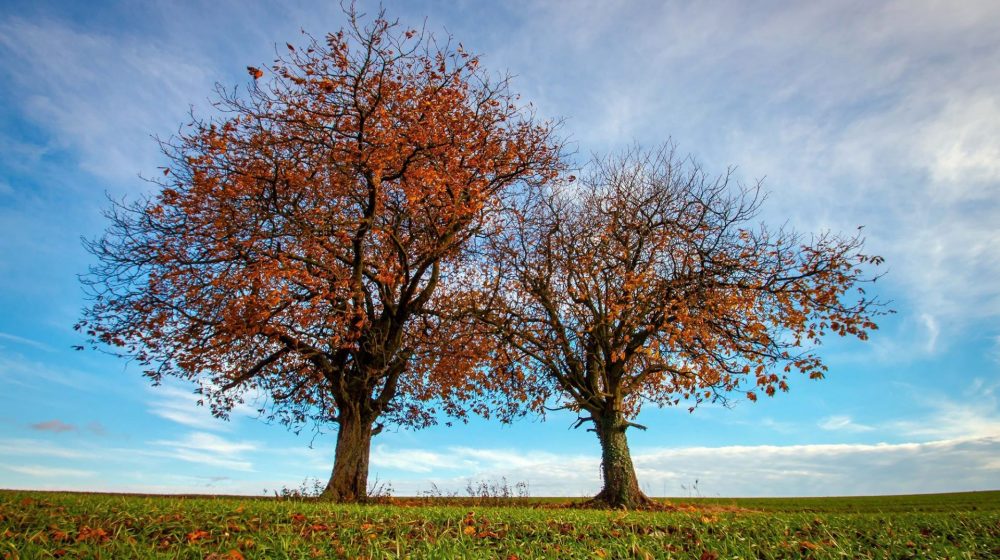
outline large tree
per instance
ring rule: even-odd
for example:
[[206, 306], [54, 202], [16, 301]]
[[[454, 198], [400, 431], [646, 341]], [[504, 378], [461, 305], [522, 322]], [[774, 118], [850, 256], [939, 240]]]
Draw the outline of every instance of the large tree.
[[603, 487], [593, 503], [613, 507], [646, 507], [652, 504], [639, 488], [625, 434], [644, 403], [662, 406], [697, 403], [741, 392], [753, 402], [760, 391], [769, 396], [788, 389], [787, 373], [795, 370], [820, 379], [826, 368], [813, 350], [826, 332], [866, 338], [881, 307], [857, 286], [866, 279], [865, 270], [882, 259], [862, 253], [861, 236], [843, 237], [827, 233], [805, 236], [783, 229], [772, 229], [754, 222], [763, 199], [759, 186], [734, 185], [729, 174], [711, 178], [690, 159], [677, 157], [670, 145], [650, 153], [638, 149], [593, 162], [582, 181], [566, 182], [522, 200], [518, 211], [512, 213], [507, 233], [493, 238], [494, 266], [484, 285], [494, 298], [477, 312], [509, 349], [510, 371], [524, 371], [543, 383], [535, 389], [536, 406], [555, 398], [580, 415], [578, 425], [591, 425], [601, 444]]
[[282, 52], [269, 71], [248, 66], [252, 80], [246, 91], [219, 89], [216, 117], [197, 119], [162, 145], [168, 162], [151, 197], [111, 205], [107, 233], [86, 245], [99, 261], [83, 279], [93, 299], [79, 324], [96, 346], [110, 345], [144, 365], [154, 383], [169, 375], [195, 381], [215, 414], [223, 416], [250, 395], [264, 395], [268, 416], [294, 426], [335, 423], [338, 432], [333, 472], [323, 495], [339, 501], [365, 500], [371, 438], [389, 424], [418, 427], [434, 423], [437, 412], [463, 416], [467, 410], [509, 416], [519, 404], [498, 390], [507, 376], [491, 376], [481, 364], [492, 355], [473, 325], [452, 312], [454, 286], [468, 258], [468, 240], [489, 222], [512, 186], [544, 183], [557, 173], [560, 152], [548, 123], [539, 122], [508, 88], [508, 79], [481, 71], [478, 58], [462, 48], [390, 22], [381, 14], [367, 23], [349, 9], [349, 27]]

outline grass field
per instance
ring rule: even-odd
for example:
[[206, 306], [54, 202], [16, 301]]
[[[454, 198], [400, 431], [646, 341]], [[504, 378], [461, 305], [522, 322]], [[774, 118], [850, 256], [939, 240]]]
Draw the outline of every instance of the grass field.
[[190, 558], [224, 560], [264, 558], [692, 558], [702, 560], [738, 558], [1000, 558], [1000, 492], [853, 498], [749, 499], [679, 499], [671, 502], [677, 511], [649, 512], [594, 511], [566, 508], [549, 499], [498, 508], [454, 501], [445, 505], [399, 505], [340, 506], [314, 502], [255, 498], [138, 496], [0, 491], [0, 552], [4, 559], [53, 558]]

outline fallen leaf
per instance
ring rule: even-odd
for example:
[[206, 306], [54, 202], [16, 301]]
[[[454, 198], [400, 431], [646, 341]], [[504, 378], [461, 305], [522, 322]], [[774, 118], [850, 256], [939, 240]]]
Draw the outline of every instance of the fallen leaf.
[[104, 529], [98, 528], [90, 528], [84, 525], [78, 532], [76, 539], [77, 542], [89, 541], [96, 542], [105, 542], [109, 540], [108, 534]]
[[240, 551], [235, 549], [232, 549], [226, 553], [222, 554], [216, 553], [212, 553], [205, 557], [205, 560], [245, 560], [244, 555]]
[[206, 539], [210, 537], [210, 532], [203, 530], [196, 530], [187, 534], [186, 538], [189, 543], [192, 543], [197, 541]]

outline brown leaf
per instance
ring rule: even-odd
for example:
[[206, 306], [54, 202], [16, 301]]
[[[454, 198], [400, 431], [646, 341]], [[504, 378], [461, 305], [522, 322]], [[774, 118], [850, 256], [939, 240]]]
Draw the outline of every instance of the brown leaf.
[[227, 552], [223, 554], [217, 553], [212, 553], [206, 556], [204, 560], [245, 560], [244, 556], [238, 549], [232, 549]]
[[108, 534], [104, 529], [98, 528], [91, 528], [84, 525], [78, 532], [76, 539], [77, 542], [105, 542], [109, 540]]
[[58, 542], [63, 541], [67, 541], [71, 540], [68, 533], [61, 530], [55, 529], [51, 531], [50, 535], [53, 541], [57, 541]]
[[191, 543], [209, 538], [211, 536], [209, 532], [204, 530], [196, 530], [187, 534], [186, 538], [189, 543]]
[[801, 541], [799, 544], [800, 549], [802, 552], [814, 550], [821, 548], [818, 544], [813, 543], [809, 541]]

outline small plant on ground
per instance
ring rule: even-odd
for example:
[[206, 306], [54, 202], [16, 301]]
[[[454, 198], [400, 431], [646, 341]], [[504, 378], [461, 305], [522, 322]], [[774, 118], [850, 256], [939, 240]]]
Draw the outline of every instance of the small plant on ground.
[[486, 505], [492, 504], [497, 505], [507, 502], [514, 498], [523, 499], [530, 497], [529, 489], [527, 483], [523, 481], [518, 482], [511, 486], [506, 477], [502, 477], [498, 480], [469, 481], [466, 486], [466, 492], [468, 496], [475, 499], [479, 504]]
[[276, 499], [283, 500], [304, 500], [317, 498], [322, 494], [324, 487], [323, 482], [316, 478], [311, 477], [307, 477], [296, 487], [283, 486], [279, 489], [275, 490], [269, 490], [265, 488], [262, 492], [266, 495], [273, 494]]

